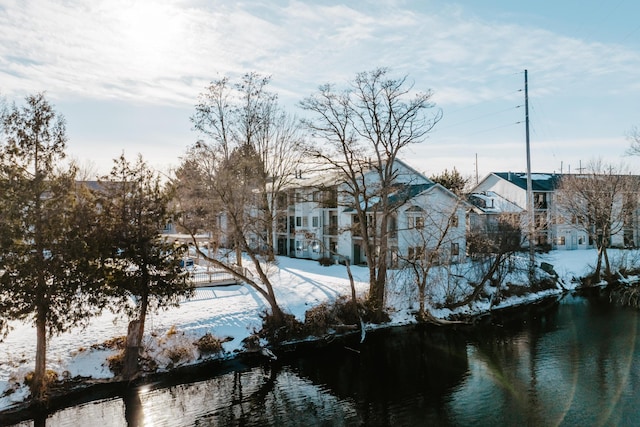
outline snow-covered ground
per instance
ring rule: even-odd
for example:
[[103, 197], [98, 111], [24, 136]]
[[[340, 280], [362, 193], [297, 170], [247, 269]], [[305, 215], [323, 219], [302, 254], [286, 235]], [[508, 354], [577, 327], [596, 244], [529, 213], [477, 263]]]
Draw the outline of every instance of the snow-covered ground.
[[[159, 363], [161, 369], [170, 364], [168, 352], [179, 345], [192, 351], [190, 363], [194, 363], [200, 356], [192, 343], [207, 333], [220, 337], [233, 337], [224, 344], [225, 355], [231, 355], [241, 347], [241, 341], [261, 326], [260, 314], [268, 307], [257, 292], [248, 286], [234, 286], [199, 288], [191, 299], [184, 301], [179, 307], [148, 316], [144, 343], [149, 352]], [[283, 310], [303, 321], [306, 310], [318, 304], [343, 295], [350, 295], [350, 286], [345, 267], [340, 265], [322, 267], [315, 261], [279, 257], [277, 263], [268, 272], [275, 287], [278, 300]], [[126, 334], [127, 321], [106, 312], [92, 320], [89, 326], [83, 329], [75, 329], [50, 339], [48, 349], [48, 368], [58, 372], [59, 376], [105, 378], [114, 377], [105, 362], [107, 357], [114, 354], [115, 350], [91, 348], [112, 338]], [[0, 345], [0, 411], [27, 398], [28, 389], [23, 383], [24, 375], [33, 369], [36, 337], [33, 326], [13, 322], [13, 330]], [[596, 252], [592, 250], [580, 251], [556, 251], [539, 256], [538, 260], [552, 264], [566, 286], [571, 288], [571, 278], [588, 275], [596, 259]], [[402, 324], [414, 321], [411, 312], [417, 304], [407, 302], [413, 292], [397, 272], [391, 272], [393, 285], [388, 298], [393, 324]], [[368, 288], [368, 269], [354, 266], [352, 270], [358, 293], [362, 296]], [[612, 251], [614, 260], [622, 260], [624, 254], [624, 262], [637, 264], [638, 252]], [[488, 308], [486, 303], [465, 310], [479, 312]], [[446, 310], [437, 310], [433, 314], [443, 317], [451, 313]], [[500, 303], [501, 305], [521, 303], [523, 298]]]

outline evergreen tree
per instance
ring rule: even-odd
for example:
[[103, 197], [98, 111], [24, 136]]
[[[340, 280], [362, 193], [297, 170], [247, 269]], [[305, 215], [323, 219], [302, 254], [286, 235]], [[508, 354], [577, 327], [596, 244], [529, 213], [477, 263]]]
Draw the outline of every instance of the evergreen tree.
[[[189, 295], [192, 290], [180, 265], [185, 253], [185, 248], [162, 236], [160, 232], [172, 218], [170, 207], [171, 193], [161, 185], [160, 177], [150, 169], [140, 156], [132, 165], [122, 154], [114, 163], [111, 173], [100, 181], [99, 190], [101, 211], [101, 223], [104, 228], [104, 248], [109, 254], [113, 292], [119, 300], [115, 306], [117, 311], [124, 311], [132, 320], [129, 326], [123, 371], [123, 378], [132, 378], [137, 372], [137, 363], [145, 326], [146, 315], [149, 311], [178, 305], [180, 298]], [[130, 303], [133, 298], [135, 305]]]
[[62, 167], [66, 141], [65, 122], [41, 94], [26, 97], [26, 105], [21, 108], [14, 106], [2, 114], [3, 133], [0, 148], [0, 272], [0, 318], [34, 322], [37, 332], [35, 370], [30, 383], [33, 397], [37, 400], [45, 400], [47, 390], [46, 367], [47, 336], [65, 331], [86, 321], [104, 302], [99, 293], [89, 289], [102, 285], [99, 278], [100, 261], [91, 243], [96, 234], [95, 206], [89, 192], [75, 183], [76, 170], [74, 166]]
[[467, 178], [463, 177], [455, 167], [454, 167], [452, 171], [445, 169], [442, 173], [433, 175], [429, 178], [433, 181], [440, 184], [451, 191], [458, 195], [462, 195], [470, 180], [467, 176]]

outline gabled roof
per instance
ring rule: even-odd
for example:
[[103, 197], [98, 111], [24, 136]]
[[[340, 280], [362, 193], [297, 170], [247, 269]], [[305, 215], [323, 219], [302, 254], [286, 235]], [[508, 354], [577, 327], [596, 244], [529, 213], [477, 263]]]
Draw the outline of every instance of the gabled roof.
[[[532, 191], [547, 192], [554, 191], [558, 186], [562, 175], [558, 174], [553, 174], [531, 173], [532, 183]], [[523, 172], [495, 172], [492, 174], [501, 178], [502, 179], [512, 183], [522, 189], [527, 190], [527, 174]]]
[[399, 206], [405, 203], [413, 198], [419, 194], [435, 186], [435, 183], [431, 182], [426, 184], [416, 184], [402, 185], [399, 190], [391, 194], [388, 199], [390, 206]]
[[[396, 184], [396, 191], [391, 192], [388, 196], [388, 201], [389, 205], [395, 208], [400, 206], [419, 194], [437, 185], [432, 182], [427, 184]], [[379, 202], [379, 197], [372, 197], [369, 201], [370, 205], [366, 207], [366, 211], [375, 211]], [[351, 212], [355, 210], [353, 207], [347, 207], [343, 212]]]

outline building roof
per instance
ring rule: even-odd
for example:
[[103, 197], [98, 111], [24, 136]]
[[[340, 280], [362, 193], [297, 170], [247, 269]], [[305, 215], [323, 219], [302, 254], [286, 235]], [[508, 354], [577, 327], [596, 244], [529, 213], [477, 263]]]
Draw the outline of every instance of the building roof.
[[469, 202], [479, 210], [485, 213], [514, 213], [523, 212], [522, 208], [504, 198], [500, 195], [492, 191], [488, 191], [480, 193], [473, 193], [468, 196]]
[[[389, 206], [396, 207], [400, 206], [413, 198], [419, 194], [435, 186], [436, 184], [432, 182], [424, 184], [401, 184], [397, 185], [397, 190], [392, 192], [388, 196], [388, 202]], [[373, 197], [369, 199], [369, 206], [364, 206], [364, 202], [361, 207], [366, 209], [368, 211], [375, 211], [380, 199], [379, 197]], [[353, 207], [347, 207], [343, 212], [351, 212], [355, 210]]]
[[[547, 192], [554, 191], [558, 186], [562, 175], [559, 174], [531, 173], [532, 183], [532, 191]], [[525, 190], [527, 189], [527, 174], [523, 172], [494, 172], [493, 174]]]

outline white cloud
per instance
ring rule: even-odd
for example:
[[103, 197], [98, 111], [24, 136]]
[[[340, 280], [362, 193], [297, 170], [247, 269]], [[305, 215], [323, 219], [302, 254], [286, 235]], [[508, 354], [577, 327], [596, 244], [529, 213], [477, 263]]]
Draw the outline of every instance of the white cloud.
[[326, 81], [345, 81], [356, 72], [380, 66], [390, 66], [402, 73], [406, 72], [438, 91], [440, 86], [450, 93], [452, 103], [489, 97], [493, 92], [478, 95], [478, 86], [467, 83], [473, 74], [478, 83], [527, 68], [535, 71], [539, 90], [556, 91], [563, 83], [610, 74], [631, 79], [640, 64], [639, 54], [617, 46], [585, 42], [538, 29], [507, 23], [482, 21], [459, 7], [450, 7], [427, 13], [413, 10], [401, 2], [387, 2], [374, 7], [372, 3], [326, 5], [308, 1], [292, 1], [281, 7], [279, 2], [205, 3], [142, 0], [134, 2], [106, 0], [91, 2], [77, 0], [61, 1], [4, 1], [0, 13], [0, 61], [4, 91], [19, 92], [47, 89], [55, 95], [106, 98], [127, 98], [139, 101], [193, 103], [194, 82], [208, 81], [219, 75], [255, 70], [274, 75], [274, 79], [289, 83], [292, 91], [305, 91], [300, 97]]
[[[514, 108], [523, 103], [522, 70], [530, 69], [530, 97], [538, 102], [543, 117], [533, 115], [536, 140], [579, 139], [587, 133], [603, 137], [605, 126], [618, 126], [618, 136], [635, 124], [631, 112], [638, 105], [629, 99], [640, 91], [636, 72], [640, 66], [640, 53], [628, 46], [583, 40], [499, 15], [483, 18], [460, 5], [396, 0], [354, 2], [298, 0], [250, 0], [239, 2], [200, 0], [0, 0], [0, 93], [12, 99], [36, 91], [46, 90], [53, 101], [121, 101], [129, 104], [174, 106], [181, 112], [182, 139], [189, 139], [188, 113], [208, 81], [227, 75], [237, 76], [250, 70], [272, 75], [272, 88], [293, 113], [295, 104], [325, 82], [344, 84], [358, 72], [385, 65], [415, 81], [416, 90], [433, 89], [435, 102], [443, 109], [445, 118], [417, 156], [441, 169], [452, 166], [452, 158], [463, 156], [462, 162], [472, 165], [476, 149], [492, 159], [514, 164], [521, 159], [520, 142], [523, 138], [522, 111]], [[583, 145], [572, 146], [573, 154], [550, 145], [544, 148], [549, 164], [575, 161]], [[133, 141], [126, 135], [114, 135], [115, 144]], [[110, 136], [104, 128], [100, 137], [103, 146]], [[146, 122], [148, 135], [154, 135], [153, 124]], [[616, 104], [604, 106], [603, 95]]]

